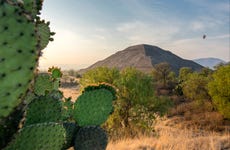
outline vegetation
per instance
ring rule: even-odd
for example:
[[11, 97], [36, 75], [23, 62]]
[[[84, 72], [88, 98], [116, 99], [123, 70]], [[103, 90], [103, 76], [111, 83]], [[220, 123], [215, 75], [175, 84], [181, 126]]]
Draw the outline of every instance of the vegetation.
[[[0, 0], [0, 14], [4, 17], [0, 21], [0, 27], [2, 27], [0, 42], [1, 42], [0, 61], [0, 66], [2, 69], [0, 73], [1, 88], [0, 95], [1, 99], [0, 108], [0, 149], [10, 150], [19, 149], [17, 150], [33, 149], [37, 150], [44, 149], [52, 149], [57, 150], [66, 149], [73, 146], [77, 149], [85, 149], [86, 144], [88, 149], [105, 149], [107, 142], [107, 136], [103, 129], [98, 126], [104, 123], [112, 112], [113, 108], [112, 102], [116, 99], [115, 92], [112, 86], [105, 84], [90, 86], [90, 85], [85, 88], [82, 94], [75, 103], [71, 102], [71, 98], [64, 98], [62, 93], [59, 89], [62, 73], [59, 68], [53, 67], [49, 68], [48, 73], [41, 74], [37, 74], [36, 69], [38, 60], [41, 55], [41, 50], [44, 49], [52, 38], [50, 36], [54, 34], [50, 32], [49, 23], [45, 23], [45, 21], [41, 21], [38, 15], [41, 9], [43, 1], [26, 0], [22, 1], [10, 1]], [[22, 129], [18, 129], [19, 123], [23, 116], [25, 114], [23, 120], [20, 125]]]
[[230, 64], [226, 65], [225, 67], [225, 65], [218, 67], [216, 71], [213, 73], [212, 78], [208, 85], [209, 93], [211, 96], [214, 104], [224, 117], [230, 119]]
[[207, 85], [209, 81], [208, 77], [203, 76], [198, 73], [190, 73], [182, 83], [182, 89], [185, 96], [190, 99], [193, 100], [198, 101], [196, 102], [201, 103], [205, 100], [209, 100], [210, 99], [209, 97]]
[[153, 75], [155, 80], [163, 85], [163, 87], [166, 87], [168, 82], [170, 79], [170, 74], [172, 78], [171, 68], [170, 70], [170, 65], [168, 63], [164, 62], [162, 63], [157, 64], [154, 66]]
[[114, 68], [110, 69], [106, 67], [101, 67], [94, 69], [87, 72], [83, 75], [80, 82], [83, 86], [94, 83], [102, 82], [106, 82], [112, 83], [116, 88], [118, 92], [117, 93], [118, 99], [115, 103], [115, 108], [114, 112], [104, 126], [107, 130], [113, 137], [128, 136], [135, 136], [140, 130], [144, 133], [151, 133], [153, 123], [154, 119], [154, 114], [157, 113], [164, 114], [168, 109], [171, 105], [170, 100], [163, 97], [159, 97], [155, 96], [155, 92], [153, 82], [153, 77], [149, 75], [143, 73], [133, 68], [127, 68], [119, 72], [118, 70]]
[[[1, 99], [0, 108], [0, 148], [10, 149], [65, 149], [73, 146], [77, 149], [105, 149], [107, 144], [107, 135], [100, 126], [102, 125], [109, 132], [111, 139], [120, 138], [121, 136], [134, 137], [143, 134], [160, 133], [154, 130], [155, 121], [157, 116], [169, 115], [183, 115], [185, 121], [193, 120], [193, 126], [199, 125], [199, 130], [203, 128], [206, 123], [216, 128], [217, 125], [226, 125], [225, 120], [230, 121], [230, 64], [217, 66], [214, 72], [205, 67], [201, 72], [194, 72], [189, 68], [181, 68], [178, 79], [175, 73], [170, 70], [170, 65], [166, 63], [156, 64], [152, 75], [143, 73], [133, 68], [126, 68], [121, 71], [115, 68], [100, 67], [89, 71], [84, 74], [80, 80], [82, 91], [81, 95], [77, 98], [76, 102], [72, 102], [70, 98], [65, 98], [59, 88], [62, 74], [59, 68], [51, 67], [47, 73], [37, 74], [36, 69], [38, 60], [41, 55], [43, 49], [47, 46], [48, 42], [54, 40], [50, 37], [55, 33], [50, 32], [49, 23], [40, 20], [38, 15], [42, 5], [42, 1], [25, 0], [23, 4], [21, 1], [0, 0], [0, 11], [3, 19], [0, 20], [0, 25], [3, 29], [0, 38], [1, 45], [0, 58], [0, 68], [2, 68], [0, 74], [1, 88], [0, 95]], [[75, 77], [81, 77], [72, 70], [67, 73], [73, 77], [71, 83], [75, 81]], [[20, 131], [18, 126], [23, 117], [23, 119]], [[193, 103], [202, 104], [192, 108]], [[167, 145], [159, 148], [168, 148]], [[12, 41], [12, 35], [16, 40]], [[174, 109], [168, 109], [175, 105]], [[218, 112], [212, 108], [217, 108]], [[15, 24], [18, 28], [14, 28]]]

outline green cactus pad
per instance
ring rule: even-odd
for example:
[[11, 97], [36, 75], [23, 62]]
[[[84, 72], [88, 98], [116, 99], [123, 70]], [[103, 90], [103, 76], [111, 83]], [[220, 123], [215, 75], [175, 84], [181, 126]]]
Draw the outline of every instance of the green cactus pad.
[[23, 0], [23, 3], [18, 2], [23, 9], [25, 9], [27, 14], [31, 16], [30, 17], [33, 19], [38, 15], [36, 14], [40, 14], [39, 10], [40, 11], [42, 7], [42, 4], [43, 0]]
[[49, 23], [45, 23], [44, 21], [38, 21], [36, 25], [36, 33], [39, 43], [39, 48], [40, 50], [45, 48], [48, 44], [50, 40], [51, 42], [53, 39], [52, 40], [51, 35], [55, 34], [53, 32], [52, 34], [49, 27]]
[[41, 73], [40, 75], [39, 73], [35, 80], [34, 87], [34, 93], [37, 95], [45, 95], [46, 93], [51, 91], [52, 89], [53, 91], [53, 83], [51, 78], [49, 74], [45, 73]]
[[65, 150], [73, 146], [74, 146], [74, 139], [76, 134], [79, 129], [79, 128], [75, 123], [71, 122], [64, 122], [63, 125], [66, 131], [66, 142], [64, 146], [63, 145], [63, 150]]
[[23, 14], [20, 7], [11, 5], [6, 2], [1, 0], [0, 7], [0, 60], [0, 106], [0, 118], [8, 115], [21, 101], [21, 99], [25, 94], [30, 85], [30, 81], [34, 79], [34, 71], [37, 65], [38, 57], [38, 52], [36, 51], [37, 43], [36, 38], [33, 38], [35, 34], [35, 24], [26, 17]]
[[73, 110], [74, 106], [74, 102], [71, 101], [71, 98], [65, 98], [62, 102], [63, 109], [62, 114], [63, 120], [72, 120]]
[[106, 121], [113, 109], [112, 103], [113, 99], [113, 95], [109, 90], [103, 89], [97, 89], [93, 90], [84, 92], [81, 96], [80, 95], [74, 105], [73, 116], [74, 120], [75, 119], [79, 126], [95, 125], [99, 125]]
[[106, 89], [110, 91], [113, 95], [113, 100], [117, 99], [116, 94], [115, 87], [113, 85], [106, 83], [99, 83], [101, 84], [90, 85], [84, 88], [83, 94], [85, 92], [94, 90], [99, 89]]
[[62, 119], [62, 109], [61, 102], [58, 100], [50, 96], [41, 96], [31, 102], [28, 106], [27, 110], [26, 111], [26, 115], [25, 126], [38, 123], [49, 122], [60, 122]]
[[40, 124], [36, 124], [25, 127], [20, 130], [18, 134], [16, 134], [15, 138], [5, 150], [61, 150], [64, 144], [65, 144], [66, 132], [64, 127], [63, 126], [63, 125], [55, 123], [44, 123]]
[[101, 128], [97, 126], [87, 126], [89, 127], [84, 127], [79, 129], [79, 131], [78, 131], [74, 142], [74, 146], [75, 150], [105, 150], [107, 146], [107, 143], [108, 141], [106, 132]]

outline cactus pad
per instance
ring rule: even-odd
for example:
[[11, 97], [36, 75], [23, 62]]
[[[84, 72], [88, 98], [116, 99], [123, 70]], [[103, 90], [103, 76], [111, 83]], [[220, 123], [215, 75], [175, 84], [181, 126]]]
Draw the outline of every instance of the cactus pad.
[[64, 149], [68, 149], [68, 148], [73, 146], [74, 144], [74, 138], [79, 128], [75, 123], [71, 122], [64, 122], [63, 125], [66, 131], [66, 143], [63, 148]]
[[106, 83], [99, 83], [101, 84], [90, 85], [84, 88], [83, 94], [85, 92], [94, 90], [99, 89], [105, 89], [109, 90], [112, 94], [113, 96], [113, 100], [117, 99], [116, 94], [115, 87], [113, 85]]
[[62, 109], [61, 102], [58, 100], [50, 96], [41, 96], [36, 99], [33, 100], [28, 106], [26, 113], [26, 118], [25, 123], [26, 127], [28, 125], [39, 123], [48, 122], [60, 122], [62, 119]]
[[44, 21], [38, 21], [38, 23], [36, 25], [36, 29], [37, 35], [36, 33], [39, 43], [39, 48], [40, 50], [45, 48], [48, 44], [50, 40], [51, 41], [54, 39], [50, 38], [54, 33], [50, 31], [49, 24], [49, 22], [45, 23]]
[[61, 125], [56, 123], [43, 123], [41, 124], [37, 124], [28, 126], [21, 129], [18, 134], [16, 134], [15, 138], [5, 150], [61, 150], [65, 142], [66, 134], [65, 128]]
[[74, 148], [77, 150], [105, 150], [107, 145], [107, 143], [108, 141], [106, 132], [104, 130], [97, 126], [90, 126], [86, 127], [80, 128], [78, 132], [77, 133], [74, 143]]
[[103, 89], [94, 89], [96, 90], [86, 91], [80, 96], [78, 98], [74, 105], [73, 116], [74, 120], [75, 119], [79, 126], [95, 125], [99, 125], [106, 121], [113, 109], [112, 103], [113, 99], [113, 95], [109, 90]]
[[51, 91], [53, 88], [53, 83], [51, 79], [49, 74], [45, 73], [41, 73], [40, 75], [39, 73], [35, 80], [34, 89], [34, 93], [37, 95], [45, 95], [47, 91], [48, 92]]
[[25, 11], [31, 18], [32, 19], [34, 19], [38, 13], [39, 14], [40, 14], [39, 10], [40, 11], [42, 7], [42, 4], [43, 0], [23, 0], [23, 3], [21, 3], [17, 0], [16, 0], [17, 2]]
[[0, 89], [0, 118], [8, 115], [12, 111], [14, 107], [20, 103], [22, 97], [26, 92], [30, 84], [30, 82], [34, 76], [34, 72], [38, 59], [38, 52], [36, 51], [37, 43], [36, 38], [32, 38], [35, 36], [35, 27], [34, 22], [30, 21], [28, 18], [23, 15], [23, 12], [20, 7], [11, 5], [5, 1], [1, 0], [0, 3], [0, 55]]

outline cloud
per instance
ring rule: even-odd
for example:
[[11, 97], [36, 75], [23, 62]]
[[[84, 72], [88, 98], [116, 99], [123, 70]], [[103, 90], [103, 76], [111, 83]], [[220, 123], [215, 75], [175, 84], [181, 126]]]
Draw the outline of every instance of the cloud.
[[204, 23], [199, 21], [195, 21], [191, 23], [190, 28], [195, 31], [199, 31], [204, 29], [205, 27]]
[[116, 31], [123, 35], [125, 38], [131, 42], [136, 43], [159, 43], [163, 41], [167, 41], [180, 30], [178, 26], [167, 26], [169, 25], [162, 23], [164, 22], [151, 23], [138, 21], [134, 21], [132, 22], [127, 22], [119, 24], [116, 28]]

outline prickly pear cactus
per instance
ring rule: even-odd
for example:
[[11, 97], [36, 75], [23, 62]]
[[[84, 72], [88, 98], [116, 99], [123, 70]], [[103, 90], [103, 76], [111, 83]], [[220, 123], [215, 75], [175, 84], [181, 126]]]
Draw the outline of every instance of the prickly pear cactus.
[[37, 98], [36, 98], [29, 104], [27, 109], [26, 114], [25, 126], [34, 124], [38, 123], [51, 122], [61, 122], [62, 120], [62, 107], [61, 102], [59, 99], [55, 99], [52, 97], [48, 95], [46, 96], [41, 96]]
[[49, 41], [53, 41], [53, 38], [50, 38], [50, 35], [54, 35], [55, 33], [50, 31], [49, 24], [49, 22], [45, 23], [45, 22], [43, 19], [42, 21], [38, 21], [38, 23], [36, 25], [36, 31], [37, 35], [36, 33], [38, 40], [39, 38], [39, 49], [43, 49], [48, 45]]
[[74, 105], [74, 112], [73, 116], [76, 121], [79, 125], [79, 126], [98, 125], [99, 125], [105, 122], [110, 114], [112, 113], [113, 109], [113, 104], [112, 106], [113, 98], [113, 94], [108, 90], [103, 88], [101, 89], [96, 89], [88, 91], [82, 92], [84, 93], [80, 96], [78, 98]]
[[17, 4], [24, 9], [29, 16], [30, 14], [31, 19], [33, 19], [38, 15], [36, 14], [40, 14], [40, 10], [42, 9], [42, 4], [43, 0], [22, 0], [24, 1], [17, 0], [13, 0], [19, 3]]
[[108, 140], [106, 132], [101, 128], [97, 126], [89, 126], [79, 129], [79, 130], [76, 135], [74, 148], [76, 149], [74, 150], [105, 150], [107, 145]]
[[[42, 149], [59, 150], [73, 146], [73, 139], [75, 139], [75, 132], [77, 136], [75, 143], [76, 147], [79, 148], [79, 141], [85, 140], [82, 146], [80, 144], [80, 149], [91, 149], [94, 144], [96, 148], [105, 149], [107, 142], [106, 133], [97, 127], [84, 127], [90, 125], [99, 125], [104, 122], [113, 110], [112, 103], [115, 98], [114, 93], [111, 89], [104, 86], [92, 86], [85, 89], [85, 90], [74, 105], [69, 101], [62, 103], [63, 94], [58, 90], [60, 83], [61, 72], [59, 68], [53, 67], [49, 69], [49, 78], [46, 76], [37, 76], [36, 70], [39, 58], [42, 54], [41, 50], [47, 46], [48, 42], [54, 40], [50, 37], [55, 33], [50, 32], [49, 23], [41, 20], [38, 16], [42, 7], [43, 0], [0, 0], [0, 75], [0, 139], [6, 135], [2, 132], [5, 120], [19, 104], [23, 104], [22, 101], [30, 88], [30, 94], [27, 101], [26, 117], [24, 126], [15, 136], [13, 141], [4, 149], [8, 150], [12, 150], [16, 149], [21, 150], [33, 149], [38, 150]], [[71, 117], [72, 115], [76, 122], [70, 125], [64, 121], [73, 121]], [[80, 131], [76, 133], [78, 126], [84, 126]], [[65, 115], [63, 115], [63, 108], [67, 107]], [[36, 75], [35, 86], [31, 84], [34, 80]], [[24, 106], [19, 111], [23, 114]]]
[[74, 139], [76, 134], [80, 128], [73, 122], [64, 122], [63, 125], [66, 131], [66, 141], [64, 147], [63, 145], [63, 150], [65, 149], [65, 150], [74, 145]]
[[[10, 0], [0, 0], [0, 60], [0, 99], [0, 119], [9, 115], [16, 106], [21, 102], [23, 97], [28, 89], [32, 80], [34, 78], [38, 60], [41, 53], [41, 49], [46, 45], [42, 43], [44, 36], [40, 36], [40, 29], [36, 29], [39, 23], [37, 15], [38, 14], [42, 4], [42, 0], [26, 0], [22, 1]], [[47, 35], [50, 36], [51, 34], [49, 30], [45, 30]]]
[[15, 138], [8, 147], [5, 148], [5, 150], [43, 150], [41, 149], [48, 150], [61, 150], [63, 146], [65, 143], [66, 137], [66, 133], [65, 129], [62, 124], [54, 123], [42, 123], [40, 124], [36, 124], [32, 125], [22, 128], [19, 132], [15, 137]]
[[35, 80], [34, 87], [34, 93], [37, 95], [43, 95], [43, 96], [48, 92], [52, 90], [53, 90], [53, 83], [51, 79], [49, 74], [45, 73], [41, 73], [39, 74], [38, 74]]

